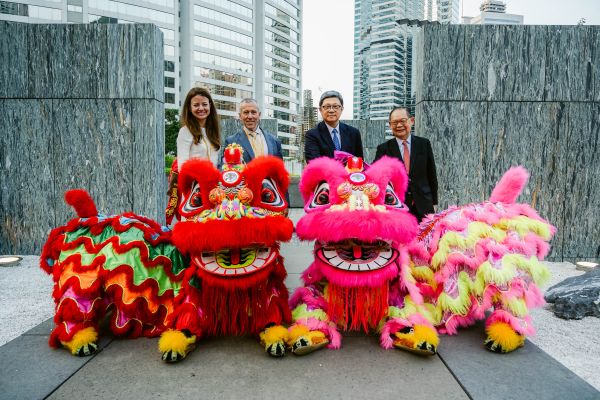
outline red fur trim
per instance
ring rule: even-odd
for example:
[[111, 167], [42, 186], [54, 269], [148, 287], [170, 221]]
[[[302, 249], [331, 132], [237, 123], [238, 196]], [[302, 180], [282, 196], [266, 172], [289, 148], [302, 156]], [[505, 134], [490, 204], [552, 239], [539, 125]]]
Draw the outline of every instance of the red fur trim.
[[328, 287], [327, 296], [328, 306], [327, 311], [329, 318], [337, 324], [342, 326], [344, 330], [357, 330], [361, 328], [368, 333], [371, 329], [375, 329], [377, 325], [386, 314], [388, 307], [388, 297], [389, 285], [386, 281], [383, 285], [377, 288], [361, 287], [354, 287], [348, 288], [335, 285], [330, 283]]
[[289, 185], [289, 176], [281, 159], [273, 156], [264, 156], [255, 159], [248, 163], [243, 173], [248, 187], [254, 194], [252, 205], [256, 207], [270, 209], [271, 207], [262, 204], [260, 195], [262, 187], [263, 180], [268, 177], [274, 180], [281, 193], [282, 197], [286, 193]]
[[202, 251], [209, 250], [215, 251], [226, 248], [244, 247], [255, 244], [262, 244], [273, 247], [278, 241], [290, 241], [293, 231], [293, 225], [290, 220], [282, 216], [275, 216], [259, 219], [253, 219], [247, 218], [229, 221], [223, 221], [215, 220], [202, 223], [187, 221], [180, 222], [175, 225], [173, 232], [173, 242], [183, 254], [198, 254]]
[[94, 202], [88, 192], [83, 189], [74, 189], [66, 192], [64, 196], [65, 202], [73, 207], [80, 218], [87, 218], [97, 216], [98, 212], [94, 203]]
[[69, 329], [68, 330], [66, 323], [58, 323], [50, 335], [49, 340], [49, 345], [54, 348], [59, 348], [63, 346], [61, 342], [67, 342], [71, 340], [76, 333], [86, 328], [92, 327], [98, 332], [98, 325], [89, 321], [88, 321], [77, 324]]

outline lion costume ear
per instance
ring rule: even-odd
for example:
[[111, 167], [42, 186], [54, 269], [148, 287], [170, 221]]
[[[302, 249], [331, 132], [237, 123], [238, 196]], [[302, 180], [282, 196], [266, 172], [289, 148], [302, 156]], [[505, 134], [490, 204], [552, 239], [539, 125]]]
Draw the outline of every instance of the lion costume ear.
[[391, 183], [398, 198], [403, 202], [405, 201], [405, 195], [408, 184], [408, 179], [404, 165], [397, 159], [385, 156], [371, 165], [371, 166], [365, 173], [373, 183], [375, 183], [382, 189], [377, 200], [379, 204], [382, 204], [385, 196], [385, 189], [388, 183]]
[[[346, 178], [348, 173], [343, 165], [339, 161], [326, 157], [321, 157], [311, 161], [304, 170], [299, 185], [299, 189], [302, 195], [304, 203], [306, 204], [310, 201], [314, 191], [319, 184], [325, 179], [328, 183], [330, 188], [337, 188]], [[335, 197], [337, 192], [333, 189], [331, 189], [331, 196]]]
[[202, 204], [210, 204], [209, 199], [209, 191], [216, 186], [220, 178], [221, 174], [209, 160], [201, 159], [193, 159], [187, 161], [179, 170], [178, 184], [179, 192], [183, 198], [180, 204], [180, 211], [181, 213], [181, 208], [187, 201], [194, 182], [198, 183], [202, 200]]

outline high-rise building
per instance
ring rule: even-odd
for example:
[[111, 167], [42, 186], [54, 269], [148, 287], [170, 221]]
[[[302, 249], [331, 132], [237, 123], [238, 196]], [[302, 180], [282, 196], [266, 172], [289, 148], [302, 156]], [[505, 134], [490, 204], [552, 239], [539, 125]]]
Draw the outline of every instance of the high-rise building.
[[354, 65], [354, 107], [353, 118], [358, 119], [387, 119], [390, 110], [396, 106], [406, 106], [414, 113], [415, 99], [414, 83], [415, 77], [413, 65], [415, 58], [413, 42], [418, 28], [406, 23], [399, 23], [398, 20], [419, 21], [426, 19], [446, 23], [458, 22], [459, 10], [459, 0], [355, 0]]
[[0, 20], [34, 23], [153, 23], [161, 29], [164, 38], [165, 78], [165, 107], [179, 108], [189, 89], [195, 85], [209, 88], [222, 119], [237, 117], [237, 105], [242, 98], [255, 98], [261, 107], [262, 117], [277, 119], [284, 158], [298, 157], [297, 141], [301, 90], [301, 62], [302, 0], [64, 0], [28, 0], [0, 1]]
[[506, 13], [506, 2], [499, 0], [484, 0], [480, 6], [481, 14], [473, 17], [463, 17], [463, 23], [468, 24], [490, 24], [513, 25], [521, 25], [524, 23], [524, 19], [523, 15], [511, 14]]
[[312, 94], [312, 90], [304, 90], [303, 93], [302, 112], [300, 129], [300, 133], [297, 135], [298, 139], [298, 145], [300, 154], [303, 158], [304, 150], [304, 134], [310, 129], [316, 126], [318, 122], [318, 118], [317, 109], [314, 105]]

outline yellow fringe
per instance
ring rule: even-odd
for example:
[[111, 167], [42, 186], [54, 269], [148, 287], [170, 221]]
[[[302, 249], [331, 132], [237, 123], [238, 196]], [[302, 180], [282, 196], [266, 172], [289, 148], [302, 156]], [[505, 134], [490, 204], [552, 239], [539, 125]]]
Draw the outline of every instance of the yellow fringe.
[[266, 329], [259, 335], [262, 343], [268, 346], [269, 345], [277, 342], [282, 341], [286, 342], [288, 338], [288, 329], [280, 325], [276, 325]]
[[79, 349], [83, 346], [91, 343], [95, 343], [98, 339], [98, 334], [94, 327], [88, 327], [75, 333], [71, 340], [67, 342], [60, 342], [66, 348], [74, 355], [76, 355]]
[[492, 340], [501, 345], [505, 352], [509, 352], [514, 350], [524, 344], [525, 337], [515, 332], [509, 324], [502, 322], [496, 322], [485, 328], [488, 335], [488, 338]]
[[161, 336], [159, 340], [158, 347], [160, 352], [164, 353], [168, 351], [172, 351], [185, 356], [189, 350], [188, 350], [191, 345], [195, 343], [196, 339], [196, 336], [186, 337], [181, 331], [175, 330], [166, 330]]

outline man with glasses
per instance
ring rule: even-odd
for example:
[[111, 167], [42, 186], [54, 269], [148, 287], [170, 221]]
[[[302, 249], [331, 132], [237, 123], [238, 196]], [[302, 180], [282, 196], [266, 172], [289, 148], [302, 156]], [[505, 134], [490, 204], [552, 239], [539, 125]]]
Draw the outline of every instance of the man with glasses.
[[405, 107], [396, 107], [389, 113], [389, 122], [394, 138], [378, 145], [374, 162], [384, 156], [395, 157], [404, 163], [409, 179], [405, 201], [410, 211], [420, 222], [425, 215], [435, 212], [434, 207], [438, 202], [438, 187], [436, 169], [431, 145], [429, 139], [411, 135], [411, 128], [414, 123], [414, 119]]
[[320, 96], [319, 107], [323, 121], [318, 123], [316, 127], [307, 131], [305, 138], [305, 159], [307, 163], [316, 158], [324, 156], [334, 158], [334, 150], [340, 150], [351, 154], [358, 157], [363, 157], [363, 149], [361, 137], [359, 130], [348, 125], [339, 122], [343, 109], [343, 99], [340, 93], [336, 91], [326, 91]]

